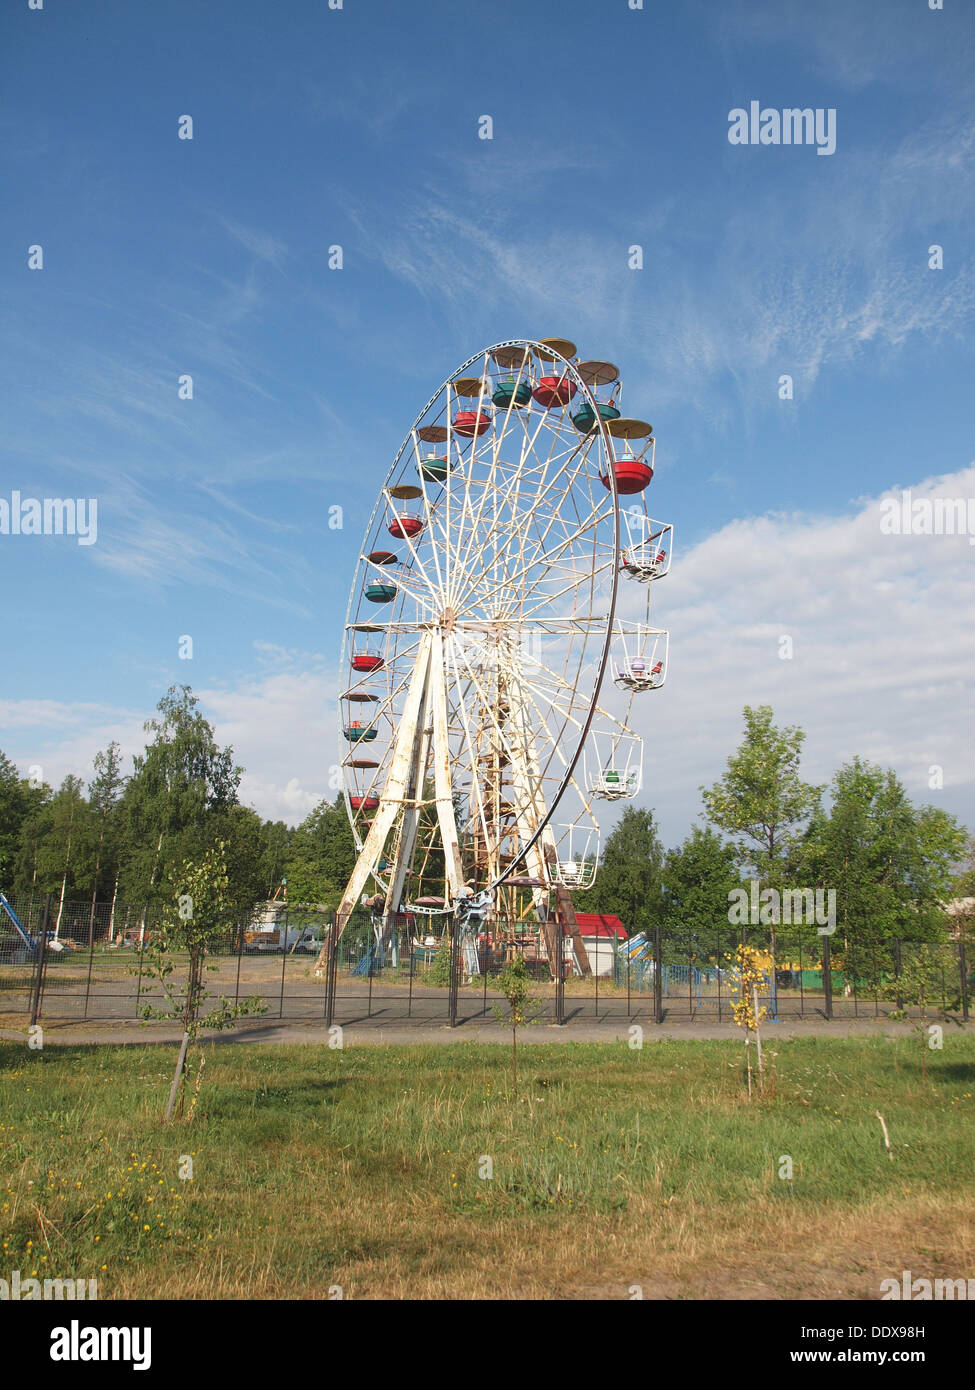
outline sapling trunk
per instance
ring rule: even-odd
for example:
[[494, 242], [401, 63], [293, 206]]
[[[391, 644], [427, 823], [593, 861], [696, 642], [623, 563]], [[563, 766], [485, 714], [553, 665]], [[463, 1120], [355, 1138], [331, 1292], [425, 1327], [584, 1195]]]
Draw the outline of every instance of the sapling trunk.
[[180, 1083], [184, 1072], [186, 1056], [190, 1035], [186, 1030], [183, 1035], [165, 1117], [166, 1123], [171, 1120]]
[[753, 1003], [755, 1022], [757, 1057], [759, 1076], [760, 1089], [764, 1094], [764, 1078], [762, 1048], [759, 1024], [759, 1014], [757, 990], [757, 986], [753, 986]]

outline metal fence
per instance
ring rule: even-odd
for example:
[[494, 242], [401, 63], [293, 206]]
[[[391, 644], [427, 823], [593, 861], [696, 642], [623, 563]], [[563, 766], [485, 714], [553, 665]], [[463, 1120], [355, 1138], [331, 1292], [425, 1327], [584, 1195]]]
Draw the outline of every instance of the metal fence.
[[[321, 973], [316, 968], [323, 943], [328, 947], [333, 914], [287, 908], [272, 933], [236, 928], [212, 958], [205, 988], [234, 1002], [256, 997], [265, 1017], [342, 1023], [434, 1023], [458, 1025], [493, 1019], [504, 1004], [496, 979], [506, 960], [520, 954], [534, 977], [535, 1013], [556, 1023], [628, 1020], [660, 1023], [682, 1019], [727, 1022], [738, 999], [736, 953], [743, 943], [760, 951], [766, 981], [759, 1001], [771, 1018], [880, 1018], [899, 1010], [912, 1014], [951, 1009], [967, 1020], [975, 982], [964, 944], [896, 940], [848, 942], [804, 929], [774, 939], [770, 930], [721, 926], [708, 933], [665, 932], [659, 927], [622, 942], [600, 939], [591, 953], [597, 973], [581, 977], [573, 972], [568, 944], [554, 980], [540, 935], [528, 930], [517, 936], [485, 933], [474, 942], [419, 936], [415, 923], [394, 931], [393, 940], [378, 944], [368, 916], [354, 914]], [[55, 1020], [125, 1021], [166, 1007], [165, 996], [150, 969], [150, 948], [157, 914], [149, 908], [105, 903], [67, 904], [37, 899], [10, 901], [25, 935], [0, 910], [0, 1016]], [[189, 962], [177, 960], [172, 982], [185, 981]]]

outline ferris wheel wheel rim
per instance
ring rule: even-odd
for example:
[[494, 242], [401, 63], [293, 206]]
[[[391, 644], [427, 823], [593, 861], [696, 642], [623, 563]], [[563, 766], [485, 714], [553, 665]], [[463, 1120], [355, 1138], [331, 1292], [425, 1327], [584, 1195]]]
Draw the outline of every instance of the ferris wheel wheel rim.
[[[607, 421], [601, 417], [593, 390], [569, 359], [562, 356], [549, 341], [512, 337], [482, 348], [458, 367], [444, 380], [415, 417], [390, 466], [368, 519], [350, 590], [340, 652], [340, 671], [344, 671], [351, 645], [349, 639], [353, 626], [352, 620], [362, 599], [363, 585], [360, 581], [364, 553], [391, 484], [397, 475], [403, 457], [418, 437], [424, 418], [443, 396], [450, 402], [452, 383], [477, 362], [494, 361], [494, 352], [523, 347], [539, 361], [561, 365], [574, 380], [579, 396], [590, 405], [596, 415], [596, 425], [589, 438], [600, 440], [608, 460], [612, 457], [612, 444]], [[527, 855], [537, 845], [566, 793], [582, 755], [607, 675], [618, 598], [621, 545], [619, 492], [614, 468], [607, 469], [610, 498], [612, 503], [613, 541], [612, 583], [597, 676], [589, 700], [585, 718], [578, 732], [571, 758], [567, 759], [564, 772], [555, 794], [546, 804], [545, 813], [535, 831], [523, 842], [516, 857], [485, 889], [493, 894], [525, 863]], [[357, 852], [361, 852], [366, 838], [360, 834], [352, 812], [345, 760], [348, 750], [342, 748], [341, 713], [338, 735], [339, 766], [343, 773], [342, 786], [343, 798]], [[480, 414], [484, 397], [482, 392], [475, 409]], [[528, 355], [520, 370], [524, 370], [529, 361]]]

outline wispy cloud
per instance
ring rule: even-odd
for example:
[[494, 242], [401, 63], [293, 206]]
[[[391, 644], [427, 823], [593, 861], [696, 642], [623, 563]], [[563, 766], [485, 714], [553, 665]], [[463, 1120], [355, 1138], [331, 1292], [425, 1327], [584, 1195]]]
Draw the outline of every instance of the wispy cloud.
[[272, 265], [276, 269], [284, 273], [284, 266], [290, 255], [287, 245], [270, 233], [260, 229], [248, 227], [221, 214], [216, 214], [219, 222], [230, 235], [236, 241], [259, 260]]

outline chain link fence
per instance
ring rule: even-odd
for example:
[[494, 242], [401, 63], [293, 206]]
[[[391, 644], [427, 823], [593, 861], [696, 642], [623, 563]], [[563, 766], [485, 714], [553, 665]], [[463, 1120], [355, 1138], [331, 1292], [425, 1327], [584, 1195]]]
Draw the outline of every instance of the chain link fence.
[[[587, 942], [593, 974], [576, 974], [567, 937], [561, 969], [550, 967], [541, 930], [494, 927], [474, 937], [454, 941], [444, 919], [398, 917], [385, 935], [376, 932], [368, 914], [353, 913], [333, 953], [329, 949], [332, 912], [285, 906], [230, 931], [221, 950], [212, 954], [205, 988], [234, 1002], [257, 996], [268, 1018], [352, 1023], [363, 1022], [462, 1024], [493, 1019], [505, 1005], [496, 980], [506, 961], [520, 955], [533, 977], [537, 1016], [555, 1022], [704, 1020], [729, 1023], [738, 998], [736, 954], [743, 943], [757, 950], [766, 981], [759, 1001], [770, 1018], [870, 1018], [948, 1010], [967, 1020], [975, 980], [965, 944], [893, 940], [853, 942], [803, 929], [788, 933], [723, 925], [709, 932], [645, 931], [626, 939], [598, 938]], [[135, 904], [60, 902], [37, 897], [10, 900], [11, 914], [0, 908], [0, 1015], [13, 1019], [120, 1021], [142, 1018], [145, 1009], [165, 1009], [165, 996], [147, 967], [158, 911]], [[185, 982], [189, 961], [176, 959], [173, 983]]]

